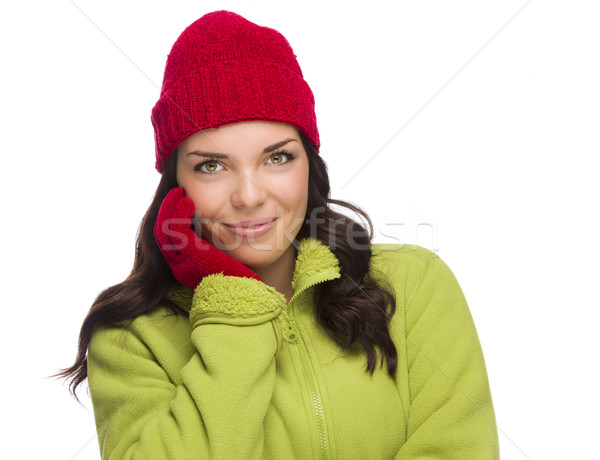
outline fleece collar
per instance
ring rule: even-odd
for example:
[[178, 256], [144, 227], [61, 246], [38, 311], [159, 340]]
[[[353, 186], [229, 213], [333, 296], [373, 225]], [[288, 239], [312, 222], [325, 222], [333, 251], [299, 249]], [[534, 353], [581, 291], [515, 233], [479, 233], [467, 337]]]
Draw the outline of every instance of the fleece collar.
[[[338, 260], [329, 247], [319, 240], [311, 238], [304, 238], [297, 244], [297, 255], [292, 282], [293, 294], [293, 298], [297, 297], [302, 291], [320, 282], [327, 281], [341, 277]], [[184, 286], [178, 284], [168, 295], [168, 299], [175, 303], [177, 306], [187, 312], [190, 311], [193, 294], [192, 290]]]

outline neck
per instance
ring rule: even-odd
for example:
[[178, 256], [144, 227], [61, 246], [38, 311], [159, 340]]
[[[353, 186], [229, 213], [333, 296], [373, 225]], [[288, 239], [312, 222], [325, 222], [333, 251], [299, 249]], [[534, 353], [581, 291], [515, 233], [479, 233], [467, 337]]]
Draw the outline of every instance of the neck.
[[288, 303], [291, 298], [293, 293], [292, 282], [295, 265], [296, 255], [296, 248], [291, 244], [288, 248], [276, 261], [269, 265], [264, 267], [255, 269], [255, 273], [262, 279], [264, 283], [273, 287], [285, 297]]

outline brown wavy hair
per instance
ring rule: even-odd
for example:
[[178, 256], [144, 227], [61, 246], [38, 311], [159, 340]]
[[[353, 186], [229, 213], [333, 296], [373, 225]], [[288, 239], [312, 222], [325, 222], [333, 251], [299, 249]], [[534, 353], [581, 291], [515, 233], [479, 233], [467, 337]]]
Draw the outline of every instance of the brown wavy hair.
[[[396, 308], [396, 302], [391, 286], [381, 278], [377, 280], [368, 275], [373, 228], [370, 218], [362, 209], [348, 202], [330, 199], [330, 185], [326, 164], [313, 145], [300, 133], [309, 161], [308, 205], [304, 223], [293, 243], [296, 247], [302, 238], [312, 237], [328, 245], [339, 260], [341, 278], [320, 284], [315, 291], [314, 311], [317, 322], [345, 352], [358, 344], [366, 352], [366, 371], [373, 374], [379, 359], [381, 367], [386, 363], [389, 376], [395, 377], [398, 361], [396, 348], [390, 336], [388, 326]], [[97, 327], [112, 325], [135, 318], [148, 312], [161, 303], [175, 310], [166, 295], [177, 282], [161, 252], [154, 237], [154, 225], [163, 200], [170, 190], [178, 186], [176, 178], [176, 153], [168, 158], [160, 181], [152, 201], [141, 222], [137, 236], [134, 263], [130, 274], [124, 281], [102, 291], [95, 300], [83, 322], [80, 330], [77, 354], [73, 365], [58, 372], [55, 376], [69, 380], [69, 391], [77, 398], [76, 390], [87, 377], [87, 351], [93, 332]], [[368, 229], [355, 220], [330, 208], [331, 204], [346, 208], [363, 217], [368, 225]]]

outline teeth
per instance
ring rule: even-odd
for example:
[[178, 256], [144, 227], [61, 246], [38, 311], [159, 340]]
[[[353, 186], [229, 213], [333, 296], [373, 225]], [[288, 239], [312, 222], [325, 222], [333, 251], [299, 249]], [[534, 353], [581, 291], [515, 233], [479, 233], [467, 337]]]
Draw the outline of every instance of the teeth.
[[[266, 222], [260, 224], [249, 226], [241, 226], [238, 228], [247, 229], [252, 229], [261, 227], [270, 223], [272, 222]], [[232, 226], [236, 226], [233, 224], [224, 224], [226, 225], [231, 227]]]

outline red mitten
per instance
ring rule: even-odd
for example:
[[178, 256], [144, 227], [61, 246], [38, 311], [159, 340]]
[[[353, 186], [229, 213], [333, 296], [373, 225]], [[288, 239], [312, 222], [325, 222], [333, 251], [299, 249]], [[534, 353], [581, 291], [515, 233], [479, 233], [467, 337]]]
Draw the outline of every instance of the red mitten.
[[176, 279], [181, 283], [191, 289], [195, 289], [204, 276], [216, 273], [222, 273], [227, 276], [234, 276], [252, 278], [262, 281], [257, 274], [241, 263], [234, 259], [204, 240], [198, 237], [191, 227], [191, 220], [195, 212], [195, 207], [192, 201], [187, 197], [183, 188], [178, 187], [171, 190], [164, 199], [158, 214], [154, 229], [154, 235], [160, 249], [168, 263]]

